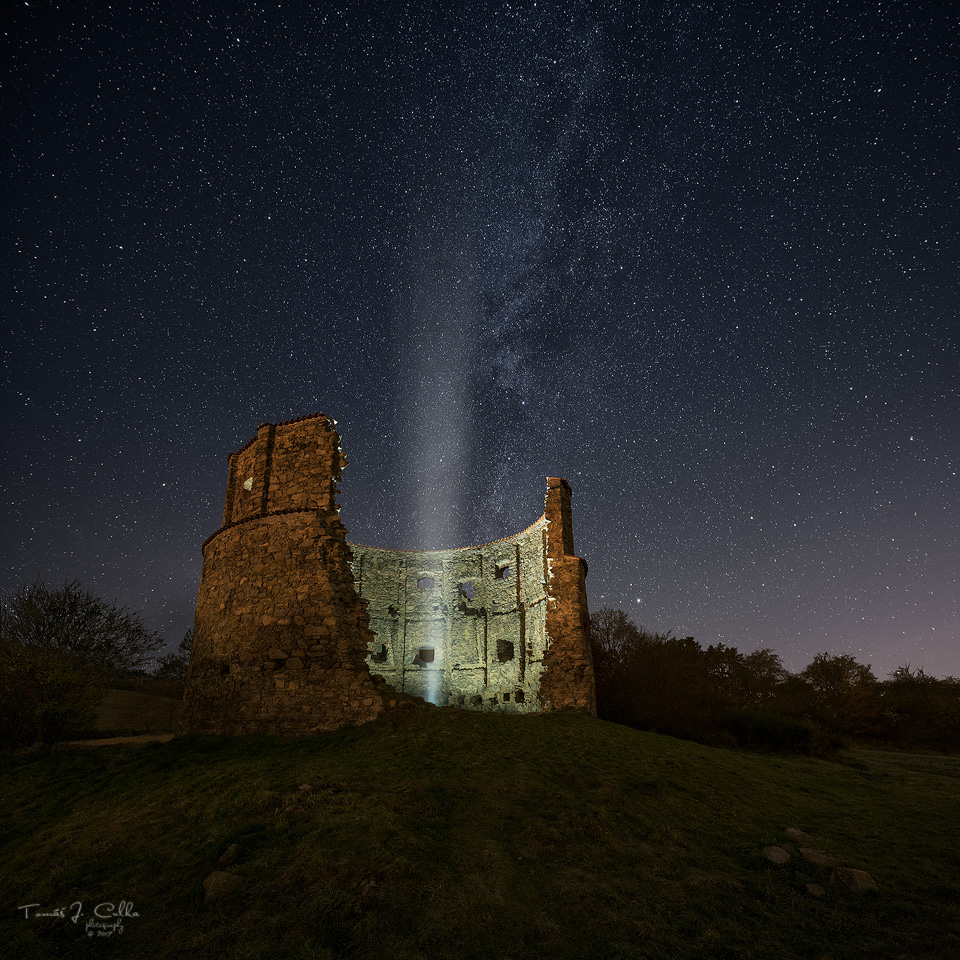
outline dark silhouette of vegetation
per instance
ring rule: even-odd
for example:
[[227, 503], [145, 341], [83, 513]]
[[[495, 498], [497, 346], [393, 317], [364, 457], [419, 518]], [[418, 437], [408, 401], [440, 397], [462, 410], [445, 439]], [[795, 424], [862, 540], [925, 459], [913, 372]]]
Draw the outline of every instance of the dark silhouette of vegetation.
[[192, 647], [193, 629], [188, 629], [180, 643], [177, 652], [165, 655], [159, 659], [153, 674], [157, 679], [173, 681], [178, 684], [184, 684], [186, 681]]
[[897, 669], [881, 687], [881, 726], [890, 740], [901, 745], [932, 747], [945, 751], [957, 751], [960, 742], [960, 679], [951, 677], [939, 678], [928, 676], [921, 669], [913, 670], [906, 664]]
[[859, 738], [877, 736], [882, 732], [879, 725], [880, 711], [878, 683], [869, 666], [859, 664], [853, 656], [848, 654], [832, 656], [823, 652], [815, 656], [814, 660], [799, 675], [807, 684], [806, 709], [810, 716], [823, 727], [843, 736]]
[[[714, 728], [721, 708], [721, 700], [713, 688], [702, 651], [692, 638], [677, 639], [669, 635], [650, 634], [630, 621], [622, 611], [601, 610], [591, 620], [591, 636], [594, 654], [598, 708], [601, 718], [633, 726], [700, 740], [702, 732]], [[675, 695], [678, 690], [684, 691], [682, 698]]]
[[621, 610], [601, 609], [591, 619], [591, 637], [596, 675], [598, 714], [603, 719], [707, 743], [811, 754], [828, 753], [850, 739], [955, 751], [960, 743], [960, 681], [953, 678], [936, 679], [902, 666], [884, 683], [851, 655], [818, 654], [800, 674], [790, 674], [774, 651], [765, 648], [745, 655], [723, 643], [703, 649], [693, 638], [651, 633], [633, 623]]
[[163, 642], [160, 636], [146, 627], [141, 615], [115, 605], [84, 589], [77, 581], [67, 581], [59, 588], [49, 588], [41, 579], [0, 600], [0, 746], [9, 747], [38, 742], [57, 742], [89, 728], [110, 678], [120, 673], [141, 672]]

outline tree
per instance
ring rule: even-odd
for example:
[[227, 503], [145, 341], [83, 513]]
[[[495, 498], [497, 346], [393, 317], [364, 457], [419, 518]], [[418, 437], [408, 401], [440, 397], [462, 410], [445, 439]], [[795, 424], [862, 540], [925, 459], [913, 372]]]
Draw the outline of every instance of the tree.
[[623, 611], [607, 608], [603, 608], [594, 613], [590, 620], [590, 635], [595, 661], [599, 659], [604, 665], [619, 666], [629, 657], [635, 646], [642, 638], [643, 633], [627, 616]]
[[[719, 644], [703, 649], [692, 637], [652, 634], [634, 624], [621, 610], [601, 609], [590, 618], [590, 633], [594, 659], [598, 716], [602, 719], [713, 744], [736, 745], [809, 754], [829, 747], [812, 723], [805, 719], [815, 690], [812, 683], [787, 673], [779, 656], [767, 647], [744, 656], [735, 647]], [[799, 706], [795, 715], [791, 715], [794, 702]]]
[[946, 750], [955, 749], [960, 739], [960, 680], [952, 677], [938, 678], [926, 674], [922, 668], [912, 669], [909, 664], [905, 664], [889, 675], [889, 679], [879, 685], [883, 712], [884, 734], [900, 744], [931, 747]]
[[139, 670], [163, 643], [160, 636], [146, 627], [141, 615], [107, 601], [84, 589], [77, 580], [67, 581], [60, 588], [50, 588], [41, 579], [0, 600], [0, 743], [9, 746], [41, 740], [49, 743], [79, 730], [91, 721], [110, 672]]
[[159, 659], [154, 675], [160, 679], [169, 680], [179, 683], [185, 683], [192, 649], [193, 629], [188, 629], [180, 643], [177, 652], [166, 655]]
[[877, 732], [880, 711], [876, 679], [869, 666], [861, 664], [850, 654], [834, 656], [824, 653], [818, 654], [799, 676], [808, 683], [812, 696], [813, 717], [831, 731], [856, 736], [870, 735]]
[[737, 709], [746, 705], [747, 696], [744, 665], [744, 656], [734, 648], [721, 643], [708, 646], [704, 653], [704, 660], [714, 693], [728, 709]]
[[781, 687], [789, 676], [779, 655], [769, 648], [763, 648], [746, 655], [743, 660], [744, 682], [747, 701], [746, 705], [751, 707], [766, 706], [775, 702]]
[[591, 639], [594, 657], [598, 716], [611, 721], [705, 741], [714, 741], [717, 728], [718, 699], [714, 691], [705, 653], [692, 637], [676, 638], [671, 635], [652, 634], [632, 622], [621, 610], [601, 609], [591, 617]]

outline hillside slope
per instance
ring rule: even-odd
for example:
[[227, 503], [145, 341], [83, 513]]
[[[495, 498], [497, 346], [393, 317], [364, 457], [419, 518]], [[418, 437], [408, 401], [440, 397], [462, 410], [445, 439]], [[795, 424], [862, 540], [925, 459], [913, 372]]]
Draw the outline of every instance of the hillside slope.
[[[0, 758], [2, 893], [6, 908], [0, 936], [12, 957], [222, 957], [479, 958], [754, 957], [960, 957], [960, 759], [857, 750], [837, 762], [751, 755], [638, 732], [578, 715], [502, 716], [445, 709], [301, 740], [186, 738], [136, 749], [121, 746]], [[856, 895], [831, 879], [832, 869], [808, 863], [797, 849], [806, 842], [873, 876], [880, 892]], [[202, 881], [216, 870], [238, 877], [236, 890], [222, 900], [204, 903]], [[97, 904], [124, 902], [122, 930], [86, 927]], [[783, 845], [791, 860], [777, 867], [760, 853], [766, 845]], [[812, 836], [795, 844], [785, 828], [797, 828]], [[238, 845], [233, 862], [217, 863], [231, 844]], [[807, 892], [808, 883], [825, 888], [822, 897]], [[64, 907], [65, 917], [38, 917]]]

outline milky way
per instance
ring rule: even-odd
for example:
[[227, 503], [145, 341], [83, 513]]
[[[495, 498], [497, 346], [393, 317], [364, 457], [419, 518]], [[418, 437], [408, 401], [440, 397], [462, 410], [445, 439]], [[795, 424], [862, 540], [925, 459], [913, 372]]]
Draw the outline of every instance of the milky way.
[[342, 485], [342, 515], [352, 541], [399, 548], [461, 546], [515, 533], [539, 516], [547, 476], [564, 476], [573, 486], [577, 551], [588, 559], [590, 607], [618, 606], [648, 627], [750, 650], [770, 645], [796, 670], [821, 651], [852, 653], [882, 676], [905, 661], [938, 674], [960, 674], [960, 327], [958, 323], [958, 23], [937, 4], [530, 4], [250, 5], [159, 3], [128, 10], [77, 2], [19, 6], [3, 67], [4, 486], [2, 587], [72, 577], [137, 610], [174, 645], [191, 621], [203, 540], [220, 522], [227, 458], [258, 426], [321, 410], [337, 419], [349, 465]]

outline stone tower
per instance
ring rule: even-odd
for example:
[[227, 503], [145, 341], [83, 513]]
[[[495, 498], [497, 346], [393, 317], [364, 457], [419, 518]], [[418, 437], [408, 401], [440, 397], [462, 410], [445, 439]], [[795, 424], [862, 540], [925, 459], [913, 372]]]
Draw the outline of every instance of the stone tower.
[[402, 552], [347, 544], [336, 501], [337, 487], [345, 463], [334, 421], [318, 414], [282, 423], [260, 425], [256, 437], [231, 457], [222, 526], [203, 544], [203, 564], [181, 729], [222, 734], [261, 733], [300, 734], [366, 722], [417, 697], [467, 708], [521, 712], [572, 706], [595, 714], [593, 669], [587, 632], [586, 563], [573, 554], [570, 487], [562, 479], [549, 479], [544, 515], [521, 534], [485, 545], [446, 551]]
[[385, 706], [384, 686], [375, 684], [365, 663], [371, 637], [365, 609], [355, 589], [349, 565], [350, 558], [336, 504], [337, 484], [345, 462], [333, 420], [320, 414], [283, 423], [261, 425], [254, 439], [231, 457], [222, 527], [206, 541], [182, 723], [183, 730], [222, 733], [303, 733], [371, 721]]

